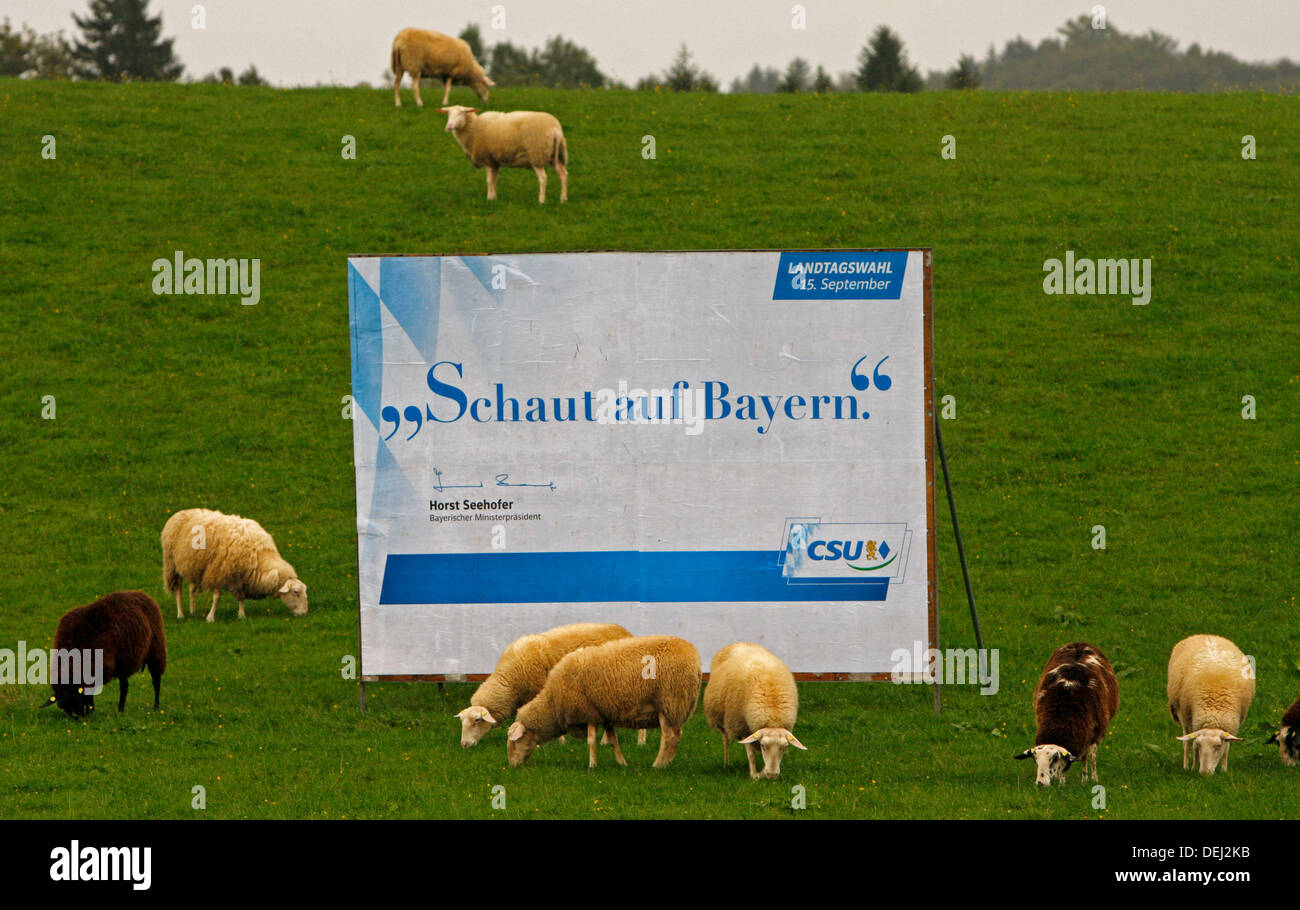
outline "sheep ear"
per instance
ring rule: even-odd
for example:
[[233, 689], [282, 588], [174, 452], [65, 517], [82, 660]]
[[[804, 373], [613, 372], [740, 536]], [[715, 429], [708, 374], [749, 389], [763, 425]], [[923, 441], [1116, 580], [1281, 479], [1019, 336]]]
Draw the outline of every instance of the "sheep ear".
[[476, 108], [468, 108], [467, 111], [469, 113], [475, 113], [479, 112], [480, 109]]
[[489, 711], [485, 709], [481, 719], [487, 722], [495, 725], [497, 722], [492, 716]]
[[1031, 758], [1033, 755], [1033, 749], [1031, 748], [1025, 750], [1022, 752], [1013, 756], [1014, 759], [1021, 760]]
[[1266, 740], [1266, 744], [1274, 744], [1278, 742], [1278, 738], [1279, 734], [1275, 732]]
[[522, 738], [525, 732], [525, 728], [521, 722], [516, 721], [509, 729], [508, 734], [508, 738], [511, 743]]
[[496, 83], [489, 77], [485, 77], [485, 84], [489, 87], [495, 87]]
[[439, 108], [438, 107], [437, 112], [442, 113], [449, 113], [450, 111], [449, 109], [444, 107], [445, 108]]
[[1231, 734], [1225, 734], [1225, 740], [1231, 742], [1238, 742], [1242, 741], [1241, 738]]
[[57, 697], [52, 695], [46, 702], [39, 706], [39, 708], [46, 708], [56, 703]]
[[1064, 756], [1069, 763], [1074, 763], [1079, 760], [1072, 754], [1067, 751], [1064, 754]]
[[793, 733], [788, 733], [788, 741], [789, 745], [792, 745], [801, 750], [807, 751], [807, 747], [802, 744], [794, 735]]
[[1195, 733], [1190, 733], [1182, 736], [1176, 737], [1177, 740], [1184, 742], [1192, 741], [1195, 737]]
[[758, 739], [758, 734], [759, 733], [755, 732], [746, 738], [738, 741], [742, 744], [748, 744], [756, 742]]

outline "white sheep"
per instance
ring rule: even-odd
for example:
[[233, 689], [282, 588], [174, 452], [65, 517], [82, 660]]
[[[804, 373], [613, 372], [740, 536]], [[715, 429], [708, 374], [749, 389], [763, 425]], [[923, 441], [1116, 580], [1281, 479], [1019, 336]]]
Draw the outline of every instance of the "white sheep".
[[618, 624], [576, 623], [519, 638], [505, 648], [492, 673], [477, 689], [471, 697], [470, 706], [454, 715], [462, 721], [461, 746], [467, 748], [474, 746], [500, 722], [514, 715], [517, 708], [533, 699], [542, 688], [552, 667], [565, 655], [580, 648], [603, 643], [615, 639], [632, 637], [628, 630]]
[[496, 200], [497, 175], [500, 167], [533, 168], [539, 182], [539, 203], [544, 203], [547, 180], [546, 166], [555, 170], [561, 181], [561, 203], [567, 201], [567, 145], [560, 122], [550, 113], [533, 111], [492, 112], [478, 113], [476, 109], [457, 105], [438, 109], [449, 116], [445, 131], [452, 133], [473, 165], [487, 170], [487, 200]]
[[[753, 643], [739, 642], [724, 647], [713, 658], [703, 701], [705, 716], [710, 727], [723, 733], [724, 767], [728, 765], [730, 740], [734, 739], [745, 745], [751, 779], [775, 779], [779, 777], [782, 758], [790, 744], [801, 750], [807, 749], [792, 733], [798, 713], [798, 691], [793, 675], [785, 664], [768, 649]], [[755, 753], [760, 747], [762, 752], [764, 768], [761, 774], [756, 771]]]
[[618, 639], [569, 653], [553, 667], [537, 697], [520, 708], [508, 734], [507, 755], [511, 767], [521, 766], [537, 746], [559, 736], [574, 727], [584, 727], [588, 730], [589, 767], [596, 767], [596, 729], [602, 727], [611, 739], [618, 764], [626, 764], [616, 737], [615, 728], [647, 729], [657, 725], [662, 733], [654, 768], [666, 767], [675, 757], [685, 723], [696, 708], [701, 682], [699, 654], [690, 643], [670, 635]]
[[1231, 742], [1241, 741], [1237, 734], [1255, 694], [1254, 667], [1233, 642], [1215, 635], [1193, 635], [1179, 642], [1173, 649], [1169, 660], [1167, 693], [1171, 715], [1181, 726], [1184, 735], [1177, 737], [1183, 744], [1183, 769], [1188, 768], [1188, 748], [1192, 747], [1201, 774], [1213, 774], [1221, 759], [1224, 772], [1228, 770], [1228, 753]]
[[452, 82], [466, 84], [473, 88], [483, 104], [488, 104], [489, 88], [496, 86], [475, 59], [468, 42], [436, 31], [407, 28], [399, 32], [393, 42], [390, 64], [394, 79], [395, 106], [401, 107], [400, 88], [403, 75], [409, 73], [412, 79], [414, 96], [418, 106], [423, 106], [419, 85], [421, 77], [442, 78], [444, 82], [443, 106], [448, 103]]
[[177, 618], [183, 618], [181, 607], [182, 580], [190, 583], [190, 614], [194, 611], [194, 589], [213, 592], [212, 607], [205, 619], [214, 622], [218, 600], [223, 590], [233, 593], [239, 603], [239, 619], [245, 619], [244, 600], [278, 596], [295, 617], [308, 613], [307, 589], [292, 566], [281, 557], [271, 536], [256, 521], [207, 509], [189, 509], [178, 512], [169, 518], [161, 533], [164, 584], [167, 591], [176, 593]]

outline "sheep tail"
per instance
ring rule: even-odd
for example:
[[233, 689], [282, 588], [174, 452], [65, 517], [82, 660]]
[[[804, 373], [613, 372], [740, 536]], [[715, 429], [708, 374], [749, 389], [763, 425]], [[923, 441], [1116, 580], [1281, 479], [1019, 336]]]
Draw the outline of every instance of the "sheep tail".
[[562, 133], [558, 133], [554, 138], [553, 149], [553, 160], [566, 167], [568, 163], [567, 158], [567, 143]]
[[401, 67], [400, 52], [398, 47], [395, 43], [392, 49], [390, 62], [392, 71], [395, 79], [400, 79], [402, 75]]

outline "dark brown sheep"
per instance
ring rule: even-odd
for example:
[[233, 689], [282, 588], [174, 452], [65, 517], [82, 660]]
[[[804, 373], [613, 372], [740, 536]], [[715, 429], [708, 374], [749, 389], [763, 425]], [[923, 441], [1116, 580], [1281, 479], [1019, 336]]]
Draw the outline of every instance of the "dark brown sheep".
[[[101, 687], [116, 677], [119, 682], [119, 712], [123, 711], [128, 691], [128, 677], [147, 666], [151, 674], [155, 696], [154, 709], [158, 710], [161, 678], [166, 667], [166, 648], [160, 607], [150, 596], [138, 591], [111, 593], [88, 605], [69, 610], [59, 621], [54, 640], [54, 651], [102, 652], [102, 670], [98, 683]], [[79, 681], [58, 680], [52, 683], [54, 694], [47, 704], [56, 704], [71, 716], [85, 716], [94, 708], [94, 696], [87, 690], [94, 689], [96, 680], [83, 679]]]
[[1036, 784], [1048, 785], [1057, 780], [1063, 781], [1070, 764], [1080, 760], [1084, 761], [1083, 778], [1087, 779], [1090, 764], [1093, 781], [1097, 780], [1096, 755], [1097, 749], [1118, 709], [1118, 684], [1110, 662], [1099, 650], [1087, 643], [1079, 642], [1059, 647], [1049, 658], [1035, 691], [1034, 701], [1037, 729], [1034, 747], [1014, 756], [1018, 759], [1034, 758], [1037, 766]]
[[1287, 710], [1283, 716], [1279, 730], [1268, 739], [1267, 743], [1278, 743], [1280, 758], [1285, 766], [1295, 766], [1300, 759], [1300, 698], [1297, 698]]

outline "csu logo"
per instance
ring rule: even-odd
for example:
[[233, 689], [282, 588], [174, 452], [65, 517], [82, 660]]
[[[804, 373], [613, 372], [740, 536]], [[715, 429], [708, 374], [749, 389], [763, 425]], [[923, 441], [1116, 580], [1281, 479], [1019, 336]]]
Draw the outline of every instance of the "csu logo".
[[850, 569], [863, 572], [878, 571], [892, 564], [898, 555], [885, 540], [819, 540], [809, 542], [806, 549], [807, 557], [815, 561], [833, 561], [843, 559]]
[[817, 519], [787, 519], [782, 558], [782, 575], [792, 582], [811, 580], [822, 582], [838, 580], [859, 582], [865, 577], [885, 578], [890, 584], [903, 582], [910, 548], [912, 533], [905, 522], [860, 523], [856, 522], [823, 522]]

